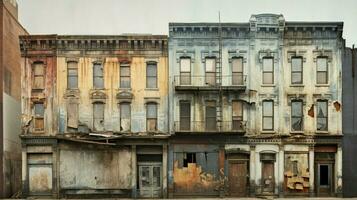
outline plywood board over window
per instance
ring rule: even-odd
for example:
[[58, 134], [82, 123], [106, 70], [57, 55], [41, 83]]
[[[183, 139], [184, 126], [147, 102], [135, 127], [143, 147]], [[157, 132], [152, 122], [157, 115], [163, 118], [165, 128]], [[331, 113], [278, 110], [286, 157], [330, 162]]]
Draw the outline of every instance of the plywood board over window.
[[285, 191], [290, 192], [294, 192], [299, 193], [303, 192], [307, 193], [309, 190], [310, 185], [309, 182], [310, 175], [309, 168], [308, 157], [308, 153], [292, 153], [286, 152], [284, 162], [285, 160], [284, 171], [284, 181]]

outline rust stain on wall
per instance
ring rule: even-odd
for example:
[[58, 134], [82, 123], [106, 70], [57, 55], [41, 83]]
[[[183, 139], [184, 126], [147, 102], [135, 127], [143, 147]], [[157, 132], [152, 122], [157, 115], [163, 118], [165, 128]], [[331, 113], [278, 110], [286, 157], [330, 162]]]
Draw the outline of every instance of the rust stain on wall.
[[337, 101], [336, 100], [333, 104], [337, 112], [338, 111], [339, 112], [341, 108], [341, 104]]
[[308, 114], [310, 117], [314, 117], [314, 104], [312, 104], [312, 105], [308, 111]]

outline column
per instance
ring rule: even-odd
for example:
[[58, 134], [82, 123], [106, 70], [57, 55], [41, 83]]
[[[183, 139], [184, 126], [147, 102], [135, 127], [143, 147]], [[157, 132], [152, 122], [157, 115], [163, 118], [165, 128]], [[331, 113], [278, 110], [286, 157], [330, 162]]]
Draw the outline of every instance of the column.
[[314, 189], [314, 148], [313, 146], [309, 146], [309, 175], [310, 173], [309, 180], [309, 191], [310, 197], [314, 197], [315, 196]]
[[283, 197], [284, 195], [283, 187], [284, 183], [284, 147], [283, 145], [279, 145], [278, 162], [278, 193], [279, 197]]
[[137, 196], [137, 179], [136, 181], [137, 173], [137, 167], [136, 150], [136, 145], [132, 145], [131, 157], [132, 159], [131, 158], [132, 174], [131, 180], [132, 192], [132, 198], [136, 198]]
[[250, 168], [249, 166], [250, 172], [250, 179], [249, 177], [250, 183], [250, 196], [253, 197], [255, 196], [256, 176], [256, 163], [255, 146], [250, 146], [250, 163], [249, 161]]
[[336, 158], [335, 163], [336, 161], [336, 177], [335, 182], [336, 194], [338, 197], [342, 197], [342, 186], [343, 188], [342, 181], [342, 149], [341, 144], [339, 144], [337, 149]]
[[163, 194], [163, 198], [167, 198], [167, 175], [168, 173], [167, 168], [168, 167], [167, 164], [168, 155], [167, 157], [168, 152], [168, 148], [167, 144], [165, 144], [163, 145], [162, 164], [162, 176], [163, 184], [162, 182], [163, 192], [162, 190]]
[[[27, 172], [27, 148], [25, 144], [22, 144], [22, 190], [23, 196], [27, 196], [28, 194], [29, 188], [28, 186], [27, 175], [28, 177]], [[24, 142], [23, 140], [22, 143]]]

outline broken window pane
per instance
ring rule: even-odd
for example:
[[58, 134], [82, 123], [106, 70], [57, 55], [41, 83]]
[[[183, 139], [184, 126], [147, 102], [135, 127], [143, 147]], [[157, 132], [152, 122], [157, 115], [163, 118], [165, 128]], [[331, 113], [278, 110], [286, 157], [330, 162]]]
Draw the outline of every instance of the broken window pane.
[[180, 84], [183, 85], [190, 85], [191, 83], [191, 59], [189, 58], [181, 58], [180, 61]]
[[233, 130], [241, 130], [243, 129], [242, 125], [243, 117], [243, 102], [241, 101], [233, 101], [232, 104], [232, 126]]
[[328, 129], [328, 105], [327, 101], [323, 100], [319, 100], [318, 102], [317, 100], [317, 107], [316, 105], [317, 111], [317, 130], [322, 131], [327, 131]]
[[325, 57], [318, 57], [317, 60], [317, 84], [327, 84], [328, 82], [328, 69], [327, 58]]
[[102, 103], [94, 103], [93, 106], [93, 123], [94, 131], [103, 131], [104, 129], [104, 104]]
[[294, 57], [292, 58], [291, 59], [292, 66], [291, 71], [291, 83], [294, 84], [302, 84], [303, 80], [302, 82], [302, 58], [300, 57]]
[[96, 63], [95, 63], [93, 67], [93, 77], [94, 81], [93, 79], [94, 88], [101, 89], [105, 88], [104, 87], [104, 70], [102, 64]]
[[146, 73], [146, 87], [149, 88], [157, 88], [157, 64], [153, 62], [151, 62], [147, 64]]
[[130, 66], [126, 65], [122, 65], [121, 67], [120, 65], [120, 88], [130, 88], [131, 86], [130, 70]]
[[206, 104], [206, 130], [216, 130], [216, 102], [214, 101], [207, 101]]
[[125, 103], [127, 102], [120, 104], [120, 131], [130, 131], [131, 123], [131, 110], [130, 103]]
[[302, 131], [303, 129], [303, 105], [302, 101], [292, 101], [291, 104], [291, 130], [294, 131]]
[[77, 62], [74, 62], [72, 61], [67, 63], [67, 85], [68, 89], [73, 89], [78, 88], [78, 73]]
[[273, 58], [271, 57], [264, 57], [263, 60], [263, 84], [273, 84], [274, 82], [274, 75]]
[[150, 131], [156, 131], [157, 129], [157, 104], [155, 103], [148, 103], [147, 106], [147, 130]]
[[188, 167], [188, 164], [191, 163], [196, 163], [196, 153], [186, 153], [184, 154], [183, 167]]
[[263, 101], [263, 130], [273, 130], [274, 126], [273, 127], [274, 121], [274, 116], [273, 105], [273, 101], [271, 100], [265, 100], [267, 101]]
[[180, 130], [190, 130], [190, 121], [191, 123], [190, 116], [191, 116], [190, 109], [190, 103], [185, 101], [181, 101], [180, 104]]
[[44, 89], [44, 77], [45, 73], [44, 68], [44, 64], [41, 62], [37, 62], [33, 64], [33, 89]]
[[76, 103], [69, 103], [67, 109], [67, 126], [71, 128], [78, 128], [78, 104]]

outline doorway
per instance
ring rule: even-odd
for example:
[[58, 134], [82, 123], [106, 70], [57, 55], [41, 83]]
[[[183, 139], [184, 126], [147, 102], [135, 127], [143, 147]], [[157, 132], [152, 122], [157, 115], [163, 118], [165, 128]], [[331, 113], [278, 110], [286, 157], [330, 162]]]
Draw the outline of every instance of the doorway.
[[318, 163], [317, 166], [317, 183], [316, 181], [317, 187], [317, 196], [331, 196], [331, 195], [333, 191], [333, 164], [331, 163]]
[[138, 183], [139, 189], [139, 193], [140, 197], [149, 198], [157, 198], [161, 197], [162, 174], [162, 172], [161, 167], [162, 169], [161, 163], [139, 163], [138, 165], [139, 185]]
[[247, 196], [247, 187], [248, 179], [247, 181], [248, 175], [248, 166], [247, 161], [243, 160], [241, 161], [230, 161], [229, 164], [229, 175], [228, 179], [229, 185], [229, 190], [230, 196], [242, 197]]

